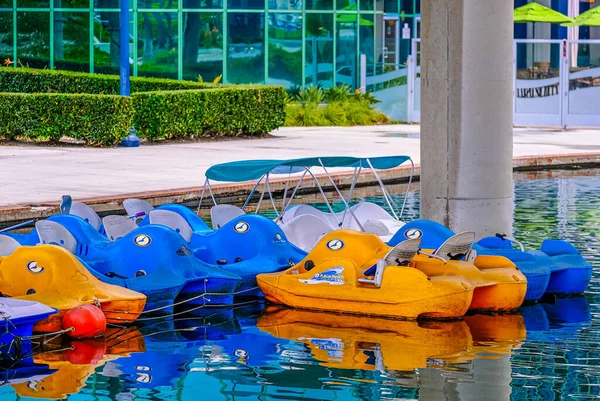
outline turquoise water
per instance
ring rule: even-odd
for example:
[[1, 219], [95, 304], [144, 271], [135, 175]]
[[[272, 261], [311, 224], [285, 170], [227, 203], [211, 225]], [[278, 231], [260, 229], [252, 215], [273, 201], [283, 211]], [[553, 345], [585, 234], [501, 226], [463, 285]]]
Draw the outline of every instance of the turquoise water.
[[[530, 247], [538, 247], [544, 237], [557, 237], [574, 243], [593, 264], [596, 271], [585, 297], [552, 300], [523, 308], [516, 314], [500, 316], [476, 315], [459, 322], [443, 323], [421, 323], [290, 310], [268, 307], [260, 303], [250, 303], [206, 317], [162, 322], [152, 326], [115, 330], [103, 340], [55, 344], [56, 351], [36, 356], [35, 363], [47, 363], [49, 370], [34, 378], [23, 378], [21, 383], [0, 385], [0, 399], [57, 398], [68, 397], [75, 400], [153, 400], [157, 399], [192, 400], [378, 400], [420, 399], [425, 400], [586, 400], [600, 397], [600, 255], [600, 236], [600, 171], [587, 171], [591, 175], [521, 181], [519, 175], [515, 188], [515, 234]], [[411, 193], [406, 216], [408, 220], [418, 217], [419, 193]]]

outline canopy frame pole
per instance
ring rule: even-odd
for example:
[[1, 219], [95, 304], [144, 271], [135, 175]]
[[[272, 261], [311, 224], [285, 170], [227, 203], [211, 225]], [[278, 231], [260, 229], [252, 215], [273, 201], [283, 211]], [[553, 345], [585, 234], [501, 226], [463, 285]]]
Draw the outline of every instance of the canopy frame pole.
[[278, 219], [279, 215], [278, 210], [275, 203], [270, 187], [269, 177], [269, 173], [267, 173], [266, 176], [266, 185], [268, 192], [270, 200], [274, 210], [277, 217]]
[[[350, 208], [345, 198], [338, 188], [335, 184], [332, 178], [328, 172], [324, 164], [321, 159], [320, 157], [318, 160], [321, 166], [324, 170], [331, 183], [336, 191], [340, 197], [345, 206], [345, 207], [350, 213], [360, 228], [364, 233], [364, 228], [354, 213]], [[340, 223], [336, 216], [334, 212], [335, 217], [339, 227], [342, 228], [343, 223], [343, 219]]]
[[209, 191], [210, 194], [214, 204], [215, 207], [217, 204], [216, 200], [213, 193], [211, 185], [209, 180], [207, 180], [207, 184]]
[[[398, 208], [397, 206], [391, 198], [386, 188], [381, 179], [372, 165], [371, 161], [367, 157], [366, 161], [369, 166], [371, 171], [377, 180], [383, 193], [385, 199], [396, 220], [399, 220], [398, 216], [394, 207]], [[394, 206], [391, 205], [393, 204]]]
[[203, 187], [199, 201], [198, 207], [197, 210], [197, 214], [201, 213], [200, 212], [201, 207], [207, 184], [209, 180], [210, 179], [206, 178], [204, 183]]
[[[362, 164], [359, 164], [359, 166], [355, 167], [353, 181], [352, 181], [348, 196], [347, 203], [349, 204], [351, 201], [352, 195], [359, 176], [362, 169]], [[342, 216], [342, 223], [345, 219], [346, 215], [349, 208], [346, 208]]]
[[243, 206], [242, 205], [242, 210], [244, 210], [248, 205], [253, 195], [265, 176], [264, 174], [263, 176], [261, 176], [254, 186], [247, 198]]
[[415, 167], [414, 168], [414, 163], [412, 159], [409, 159], [411, 163], [411, 172], [408, 183], [401, 209], [400, 211], [400, 215], [398, 219], [399, 220], [402, 218], [405, 208], [407, 201], [408, 195], [410, 191], [411, 184], [413, 179]]
[[[305, 170], [303, 174], [300, 178], [293, 191], [290, 197], [288, 202], [282, 206], [282, 210], [283, 210], [287, 209], [290, 205], [297, 192], [301, 186], [305, 177], [308, 172], [308, 171], [305, 167]], [[284, 214], [283, 211], [277, 220], [281, 221], [283, 217]]]
[[[262, 187], [261, 194], [258, 201], [256, 208], [255, 213], [258, 214], [261, 205], [264, 198], [264, 196], [266, 189], [266, 184]], [[266, 178], [266, 173], [265, 176]]]
[[333, 210], [326, 196], [322, 187], [318, 181], [318, 180], [310, 170], [308, 167], [305, 167], [315, 182], [315, 183], [321, 194], [330, 212], [333, 216], [338, 224], [339, 227], [341, 223], [339, 220], [336, 213]]
[[293, 168], [291, 165], [288, 176], [288, 180], [286, 182], [283, 194], [282, 204], [282, 208], [281, 213], [283, 214], [285, 210], [284, 207], [285, 206], [288, 189], [289, 184], [291, 179], [291, 175]]

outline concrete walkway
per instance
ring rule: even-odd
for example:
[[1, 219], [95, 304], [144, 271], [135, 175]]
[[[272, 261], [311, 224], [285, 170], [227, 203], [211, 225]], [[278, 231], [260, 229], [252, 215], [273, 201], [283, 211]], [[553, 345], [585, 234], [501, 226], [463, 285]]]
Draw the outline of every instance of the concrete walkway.
[[[241, 159], [288, 158], [328, 155], [375, 156], [380, 155], [408, 154], [419, 164], [419, 125], [394, 125], [390, 126], [340, 128], [284, 128], [273, 133], [274, 138], [265, 139], [144, 146], [132, 149], [126, 148], [102, 149], [68, 147], [52, 148], [29, 146], [0, 146], [0, 206], [58, 201], [63, 194], [69, 193], [76, 199], [149, 191], [165, 190], [202, 185], [206, 169], [213, 164]], [[600, 130], [573, 129], [569, 131], [515, 128], [514, 143], [514, 156], [534, 156], [600, 153]]]

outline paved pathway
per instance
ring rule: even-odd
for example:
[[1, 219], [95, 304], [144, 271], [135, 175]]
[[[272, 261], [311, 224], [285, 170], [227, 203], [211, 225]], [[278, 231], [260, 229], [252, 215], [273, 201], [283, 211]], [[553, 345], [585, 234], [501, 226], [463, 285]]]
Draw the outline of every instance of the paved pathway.
[[[75, 198], [83, 198], [198, 186], [203, 183], [203, 175], [207, 168], [216, 163], [242, 159], [305, 157], [319, 155], [340, 155], [369, 156], [399, 154], [409, 154], [418, 164], [419, 160], [419, 125], [394, 125], [390, 126], [340, 128], [285, 128], [274, 132], [274, 138], [265, 139], [144, 146], [132, 149], [126, 148], [102, 149], [68, 147], [60, 148], [50, 148], [30, 146], [0, 146], [0, 205], [7, 205], [58, 200], [62, 194], [69, 193]], [[600, 130], [575, 129], [564, 132], [553, 130], [515, 129], [514, 144], [514, 156], [554, 155], [600, 152]]]

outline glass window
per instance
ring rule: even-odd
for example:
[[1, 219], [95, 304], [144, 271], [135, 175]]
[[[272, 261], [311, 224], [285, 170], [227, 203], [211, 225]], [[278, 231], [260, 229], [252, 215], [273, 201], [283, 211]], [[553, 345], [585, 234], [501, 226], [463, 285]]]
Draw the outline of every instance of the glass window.
[[56, 8], [87, 8], [91, 5], [89, 0], [53, 0], [55, 9]]
[[208, 13], [186, 12], [183, 15], [183, 79], [196, 81], [200, 75], [205, 82], [213, 81], [217, 77], [222, 74], [223, 68], [223, 56], [222, 13]]
[[415, 14], [420, 14], [420, 1], [422, 0], [415, 0]]
[[334, 55], [333, 44], [333, 14], [326, 13], [316, 14], [306, 14], [306, 63], [305, 67], [306, 79], [306, 85], [315, 85], [320, 84], [326, 87], [331, 86], [333, 81], [333, 59]]
[[[351, 22], [345, 20], [341, 21], [338, 17], [337, 24], [336, 62], [335, 85], [347, 84], [356, 88], [357, 66], [357, 22]], [[352, 17], [359, 17], [354, 15]]]
[[[361, 14], [359, 24], [360, 28], [360, 42], [359, 47], [360, 53], [366, 55], [367, 68], [368, 74], [372, 73], [376, 62], [375, 48], [376, 44], [381, 42], [376, 41], [375, 31], [374, 14]], [[379, 34], [377, 38], [381, 38]]]
[[303, 4], [303, 0], [268, 0], [268, 5], [269, 9], [274, 10], [296, 10], [301, 11]]
[[264, 13], [228, 13], [228, 28], [227, 83], [264, 83], [265, 68], [264, 53]]
[[178, 9], [178, 2], [173, 0], [137, 0], [139, 9]]
[[287, 88], [294, 86], [302, 86], [302, 20], [300, 14], [271, 13], [269, 16], [269, 66], [268, 84], [281, 85]]
[[333, 0], [305, 0], [306, 4], [306, 10], [333, 10]]
[[90, 67], [89, 30], [89, 13], [79, 13], [61, 12], [55, 11], [54, 16], [54, 68], [74, 71], [89, 72]]
[[364, 11], [369, 11], [374, 10], [374, 0], [360, 0], [360, 9]]
[[34, 68], [49, 68], [50, 48], [50, 39], [49, 35], [50, 29], [50, 21], [48, 12], [19, 12], [17, 15], [17, 56], [22, 64]]
[[[348, 11], [356, 11], [358, 6], [358, 0], [337, 0], [336, 3], [336, 10], [341, 11], [339, 10]], [[361, 0], [364, 1], [373, 1], [371, 0]]]
[[[94, 15], [94, 72], [108, 74], [119, 74], [120, 54], [120, 14], [117, 12], [96, 12]], [[130, 56], [133, 57], [132, 47], [130, 44]], [[132, 18], [132, 12], [129, 17]]]
[[409, 15], [414, 14], [414, 0], [400, 0], [400, 13], [409, 14]]
[[178, 79], [177, 24], [177, 13], [169, 12], [140, 12], [138, 15], [138, 35], [137, 50], [138, 76], [148, 76]]
[[[13, 1], [11, 0], [0, 0], [0, 8], [7, 8], [12, 9], [13, 5]], [[12, 22], [11, 23], [12, 25]]]
[[13, 42], [13, 12], [0, 12], [0, 63], [5, 63], [5, 61], [8, 66], [8, 60], [13, 61], [13, 55], [14, 57], [13, 49], [14, 51]]
[[264, 9], [265, 5], [265, 0], [228, 0], [228, 7], [231, 9]]
[[192, 10], [196, 9], [217, 8], [223, 8], [223, 0], [183, 0], [183, 8]]
[[[50, 5], [50, 0], [17, 0], [17, 7], [20, 8], [48, 8]], [[9, 7], [12, 7], [12, 3], [11, 6]]]
[[398, 13], [398, 1], [400, 0], [385, 0], [384, 5], [384, 9], [385, 13]]

